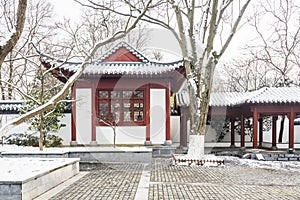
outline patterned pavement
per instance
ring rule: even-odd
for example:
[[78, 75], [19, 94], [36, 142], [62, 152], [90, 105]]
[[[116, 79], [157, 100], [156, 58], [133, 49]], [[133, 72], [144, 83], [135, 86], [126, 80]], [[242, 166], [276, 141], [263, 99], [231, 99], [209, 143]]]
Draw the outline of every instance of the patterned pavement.
[[[108, 163], [90, 167], [85, 167], [84, 171], [89, 171], [86, 175], [50, 198], [51, 200], [72, 199], [125, 199], [134, 200], [140, 187], [146, 184], [148, 194], [144, 194], [142, 199], [157, 200], [210, 199], [294, 199], [300, 199], [300, 169], [283, 169], [258, 168], [234, 165], [230, 163], [220, 167], [179, 166], [173, 166], [169, 165], [170, 159], [165, 159], [155, 158], [150, 165], [141, 163], [129, 164], [114, 164]], [[146, 177], [141, 178], [144, 170], [150, 171], [149, 181], [141, 183], [139, 181]]]

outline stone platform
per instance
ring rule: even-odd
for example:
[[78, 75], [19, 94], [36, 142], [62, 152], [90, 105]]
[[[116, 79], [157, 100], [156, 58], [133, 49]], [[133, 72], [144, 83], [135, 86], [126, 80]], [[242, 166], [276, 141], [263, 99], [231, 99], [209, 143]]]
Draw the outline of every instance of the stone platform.
[[29, 157], [52, 158], [80, 158], [80, 161], [85, 162], [140, 162], [147, 163], [151, 162], [152, 156], [152, 149], [144, 147], [115, 147], [117, 148], [109, 147], [92, 146], [78, 147], [72, 147], [50, 148], [44, 148], [44, 151], [40, 151], [35, 147], [16, 147], [12, 148], [7, 145], [6, 148], [0, 146], [0, 157], [7, 158], [20, 158]]
[[143, 147], [118, 147], [114, 148], [110, 147], [77, 147], [75, 148], [67, 148], [69, 155], [70, 158], [80, 158], [81, 162], [126, 162], [124, 163], [131, 162], [136, 162], [147, 163], [151, 162], [152, 156], [152, 149], [147, 148]]
[[79, 173], [79, 158], [0, 158], [0, 199], [11, 200], [29, 200], [34, 198], [74, 176]]

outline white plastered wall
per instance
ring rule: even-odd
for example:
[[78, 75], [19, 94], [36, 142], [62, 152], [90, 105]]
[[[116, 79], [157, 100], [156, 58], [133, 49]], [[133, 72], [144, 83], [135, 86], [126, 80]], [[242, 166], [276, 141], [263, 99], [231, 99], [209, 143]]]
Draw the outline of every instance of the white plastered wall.
[[150, 140], [151, 140], [153, 144], [162, 144], [165, 142], [166, 138], [166, 94], [165, 89], [150, 89]]
[[170, 131], [172, 143], [180, 143], [180, 116], [171, 116], [170, 119]]
[[[63, 118], [60, 118], [61, 123], [65, 124], [66, 126], [61, 128], [58, 132], [49, 132], [49, 134], [56, 135], [62, 138], [63, 139], [62, 143], [64, 144], [62, 145], [69, 145], [71, 140], [71, 114], [67, 113], [66, 115], [65, 113]], [[32, 134], [36, 136], [40, 136], [39, 135], [38, 131], [31, 131], [27, 128], [29, 128], [29, 124], [25, 122], [14, 127], [7, 132], [4, 137], [8, 137], [13, 134], [22, 134], [20, 133]], [[4, 115], [0, 115], [0, 127], [1, 127], [8, 123], [19, 116], [18, 114], [2, 114]]]
[[[120, 126], [116, 128], [116, 144], [143, 144], [145, 140], [146, 132], [146, 127], [144, 126]], [[113, 144], [113, 137], [114, 137], [112, 128], [107, 126], [97, 126], [96, 129], [97, 135], [96, 139], [98, 144]]]
[[91, 122], [92, 118], [91, 93], [91, 89], [87, 88], [88, 89], [83, 89], [79, 88], [81, 89], [76, 89], [76, 139], [79, 145], [80, 144], [90, 144], [91, 140]]
[[[289, 120], [286, 116], [285, 119], [284, 124], [283, 135], [282, 142], [284, 143], [288, 143], [289, 141]], [[294, 141], [295, 143], [299, 143], [300, 141], [300, 127], [299, 125], [295, 125], [294, 128]], [[263, 141], [271, 143], [272, 141], [272, 128], [268, 131], [264, 131], [263, 136]], [[276, 141], [278, 141], [280, 128], [281, 124], [281, 117], [278, 117], [278, 119], [276, 123], [276, 128], [277, 132], [276, 137]]]
[[61, 128], [57, 133], [52, 133], [56, 135], [57, 135], [63, 139], [63, 145], [70, 145], [71, 139], [71, 115], [69, 112], [68, 114], [64, 114], [66, 115], [61, 119], [61, 123], [65, 124], [66, 126]]

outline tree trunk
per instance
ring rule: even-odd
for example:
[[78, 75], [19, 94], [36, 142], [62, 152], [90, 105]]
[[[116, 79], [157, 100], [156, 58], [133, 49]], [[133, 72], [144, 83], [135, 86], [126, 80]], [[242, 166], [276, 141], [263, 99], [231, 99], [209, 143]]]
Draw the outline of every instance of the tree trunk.
[[[44, 137], [44, 128], [43, 130], [44, 123], [43, 125], [44, 119], [44, 113], [43, 111], [40, 115], [40, 125], [39, 130], [40, 134], [39, 139], [39, 147], [40, 151], [43, 151], [44, 141], [43, 143]], [[44, 79], [43, 68], [41, 68], [41, 91], [40, 95], [39, 100], [42, 106], [44, 103]]]
[[27, 5], [27, 0], [19, 0], [18, 4], [17, 15], [17, 22], [15, 25], [15, 32], [13, 33], [12, 34], [9, 40], [2, 46], [0, 44], [0, 67], [4, 61], [5, 57], [9, 54], [17, 43], [23, 31], [24, 26], [25, 22], [26, 13]]
[[116, 127], [113, 127], [113, 131], [114, 137], [113, 146], [115, 149], [116, 141]]
[[202, 158], [204, 155], [204, 148], [205, 136], [203, 135], [190, 135], [189, 138], [189, 144], [188, 155], [195, 159], [202, 159]]
[[44, 137], [43, 128], [43, 114], [41, 114], [40, 117], [40, 122], [39, 133], [40, 131], [39, 140], [39, 150], [42, 151], [43, 151], [44, 142], [43, 141]]
[[282, 116], [281, 122], [280, 125], [280, 129], [278, 138], [278, 142], [281, 143], [282, 143], [283, 139], [284, 124], [285, 120], [285, 116]]

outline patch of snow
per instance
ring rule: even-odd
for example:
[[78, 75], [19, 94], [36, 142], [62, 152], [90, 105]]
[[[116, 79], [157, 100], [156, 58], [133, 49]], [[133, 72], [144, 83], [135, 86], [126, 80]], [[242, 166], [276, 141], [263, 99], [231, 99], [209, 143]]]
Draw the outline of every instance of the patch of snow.
[[246, 167], [258, 168], [277, 169], [285, 169], [300, 168], [300, 162], [298, 161], [263, 161], [251, 159], [242, 159], [237, 157], [227, 156], [222, 156], [218, 157], [224, 159], [225, 163], [225, 165], [229, 164], [229, 165], [248, 166]]
[[59, 167], [66, 163], [74, 162], [76, 160], [80, 160], [77, 158], [50, 158], [52, 159], [46, 158], [0, 158], [0, 164], [1, 162], [0, 169], [0, 181], [23, 181], [33, 177], [35, 177], [40, 174], [46, 173], [49, 171]]
[[0, 147], [0, 152], [11, 153], [25, 154], [28, 153], [37, 153], [41, 154], [45, 153], [63, 153], [70, 152], [95, 151], [115, 151], [136, 152], [148, 152], [153, 150], [150, 148], [145, 147], [141, 146], [131, 147], [115, 147], [117, 148], [109, 147], [57, 147], [49, 148], [45, 147], [41, 152], [38, 147], [25, 146], [9, 145], [3, 145], [1, 146]]

